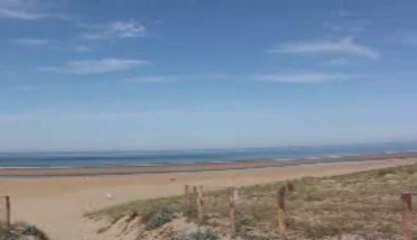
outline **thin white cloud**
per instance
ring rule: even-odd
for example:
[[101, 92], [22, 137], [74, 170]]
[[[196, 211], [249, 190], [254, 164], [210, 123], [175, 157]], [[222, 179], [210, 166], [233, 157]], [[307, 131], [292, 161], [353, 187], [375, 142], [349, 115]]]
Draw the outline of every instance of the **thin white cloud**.
[[44, 15], [40, 14], [25, 12], [16, 10], [8, 9], [0, 9], [0, 17], [5, 18], [10, 18], [22, 20], [36, 20], [44, 17]]
[[295, 83], [305, 84], [318, 83], [334, 81], [350, 79], [352, 76], [346, 74], [334, 73], [312, 72], [303, 72], [305, 73], [284, 74], [280, 73], [274, 74], [270, 74], [256, 75], [252, 77], [255, 81], [272, 82]]
[[326, 22], [323, 24], [323, 28], [327, 30], [330, 30], [332, 32], [342, 32], [344, 30], [344, 26], [340, 25], [342, 24], [331, 22], [333, 23]]
[[28, 118], [28, 115], [24, 114], [5, 113], [0, 113], [0, 124], [6, 124], [15, 123], [19, 121], [24, 120]]
[[208, 74], [192, 75], [188, 77], [191, 79], [211, 79], [224, 80], [233, 78], [234, 76], [231, 75], [226, 73], [206, 73]]
[[301, 54], [328, 54], [349, 55], [367, 58], [372, 59], [376, 59], [380, 57], [379, 53], [375, 49], [356, 43], [352, 38], [348, 37], [335, 41], [330, 41], [308, 42], [298, 42], [282, 44], [276, 48], [270, 50], [267, 52], [274, 53]]
[[98, 40], [112, 38], [135, 38], [144, 36], [146, 30], [145, 26], [140, 23], [133, 20], [127, 21], [117, 21], [106, 24], [86, 25], [82, 25], [82, 27], [89, 31], [82, 33], [80, 37], [84, 39], [91, 40]]
[[[399, 41], [397, 40], [400, 39], [400, 42], [405, 45], [410, 46], [417, 46], [417, 32], [413, 31], [404, 31], [397, 34], [396, 33], [395, 40], [395, 41]], [[400, 37], [397, 36], [399, 35]]]
[[7, 113], [0, 113], [0, 124], [11, 124], [23, 121], [27, 121], [46, 120], [50, 121], [63, 120], [112, 120], [135, 119], [140, 119], [160, 117], [167, 117], [176, 115], [180, 116], [185, 114], [188, 112], [184, 110], [167, 110], [153, 111], [149, 110], [139, 111], [128, 111], [106, 112], [108, 111], [100, 112], [61, 112], [57, 111], [49, 112], [34, 112], [21, 114]]
[[354, 15], [353, 12], [349, 11], [345, 9], [342, 8], [334, 11], [332, 11], [332, 15], [339, 18], [345, 18], [350, 17]]
[[341, 58], [338, 58], [330, 59], [328, 62], [329, 65], [334, 66], [345, 66], [350, 65], [354, 63], [353, 61], [347, 58], [339, 57]]
[[45, 17], [45, 15], [44, 14], [39, 12], [38, 9], [39, 2], [35, 0], [1, 0], [0, 3], [0, 18], [7, 18], [21, 20], [36, 20]]
[[84, 120], [85, 119], [99, 119], [103, 120], [108, 119], [106, 120], [123, 119], [128, 119], [156, 117], [163, 117], [175, 115], [179, 114], [183, 114], [183, 111], [177, 110], [163, 110], [159, 111], [150, 111], [116, 112], [86, 112], [70, 113], [66, 113], [64, 114], [65, 118], [78, 119]]
[[9, 41], [13, 44], [21, 45], [36, 46], [45, 46], [49, 44], [50, 42], [50, 41], [46, 39], [32, 38], [23, 38], [19, 39], [13, 39]]
[[417, 39], [409, 38], [405, 38], [404, 37], [403, 42], [405, 45], [413, 46], [417, 46]]
[[90, 47], [81, 45], [82, 46], [77, 46], [73, 48], [74, 51], [79, 52], [87, 52], [91, 51], [91, 48]]
[[371, 20], [367, 19], [345, 19], [343, 20], [338, 20], [330, 22], [326, 22], [323, 24], [323, 28], [327, 30], [331, 33], [336, 34], [340, 36], [349, 36], [353, 35], [354, 36], [365, 32], [373, 23]]
[[0, 19], [11, 19], [25, 21], [32, 21], [39, 20], [47, 18], [52, 18], [60, 20], [67, 21], [73, 20], [74, 19], [70, 16], [63, 15], [58, 13], [49, 11], [44, 11], [47, 9], [43, 3], [39, 0], [0, 0]]
[[139, 77], [134, 77], [126, 79], [126, 81], [130, 82], [147, 83], [156, 83], [169, 82], [176, 81], [181, 78], [174, 76], [137, 76]]
[[220, 73], [210, 73], [206, 74], [202, 74], [182, 75], [158, 75], [142, 76], [138, 76], [126, 79], [126, 81], [130, 82], [149, 83], [171, 82], [185, 80], [183, 81], [194, 80], [217, 80], [228, 79], [232, 78], [232, 76], [228, 74]]
[[144, 60], [132, 59], [123, 59], [107, 58], [109, 59], [92, 60], [72, 61], [63, 66], [52, 66], [40, 68], [40, 70], [45, 71], [64, 73], [79, 74], [95, 74], [126, 70], [128, 70], [138, 66], [149, 64], [150, 62]]

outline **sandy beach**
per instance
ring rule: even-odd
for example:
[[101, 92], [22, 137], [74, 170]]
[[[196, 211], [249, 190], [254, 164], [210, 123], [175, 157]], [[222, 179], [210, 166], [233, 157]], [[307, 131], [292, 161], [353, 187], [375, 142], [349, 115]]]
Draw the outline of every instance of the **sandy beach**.
[[[24, 221], [36, 224], [50, 235], [51, 239], [64, 240], [92, 240], [121, 239], [105, 235], [101, 236], [96, 234], [97, 224], [82, 217], [85, 212], [116, 204], [138, 199], [147, 199], [181, 194], [184, 184], [200, 184], [205, 186], [207, 190], [213, 190], [233, 186], [251, 185], [310, 176], [328, 176], [388, 167], [417, 163], [417, 154], [400, 154], [378, 155], [344, 158], [334, 158], [318, 160], [295, 160], [299, 162], [295, 164], [266, 161], [229, 164], [209, 164], [162, 167], [105, 168], [75, 169], [4, 169], [0, 171], [1, 176], [9, 176], [0, 180], [0, 195], [10, 195], [12, 199], [12, 217], [14, 221]], [[312, 161], [327, 163], [339, 163], [337, 164], [326, 164], [304, 165]], [[141, 173], [137, 175], [122, 175]], [[143, 173], [155, 173], [160, 174], [145, 174]]]

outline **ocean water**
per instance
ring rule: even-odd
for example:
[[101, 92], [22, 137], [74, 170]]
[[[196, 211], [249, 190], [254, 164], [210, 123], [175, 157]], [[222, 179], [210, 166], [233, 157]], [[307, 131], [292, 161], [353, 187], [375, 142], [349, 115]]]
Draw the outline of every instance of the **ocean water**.
[[417, 151], [417, 142], [410, 143], [359, 144], [353, 145], [302, 147], [253, 148], [231, 149], [193, 150], [171, 150], [149, 151], [114, 151], [92, 152], [50, 152], [0, 153], [0, 168], [28, 168], [49, 167], [53, 168], [76, 167], [115, 166], [150, 165], [175, 164], [197, 163], [210, 162], [227, 162], [257, 160], [281, 160], [305, 158], [333, 157], [354, 155], [388, 153]]

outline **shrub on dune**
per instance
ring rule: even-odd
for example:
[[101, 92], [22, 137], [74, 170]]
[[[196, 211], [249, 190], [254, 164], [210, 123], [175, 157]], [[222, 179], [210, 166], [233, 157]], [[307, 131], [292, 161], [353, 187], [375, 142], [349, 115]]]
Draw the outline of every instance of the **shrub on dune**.
[[11, 229], [7, 229], [4, 225], [5, 224], [0, 224], [0, 240], [25, 240], [29, 239], [34, 240], [49, 240], [48, 236], [41, 230], [35, 226], [24, 223], [16, 223], [11, 226]]
[[167, 207], [160, 207], [154, 209], [144, 216], [144, 221], [148, 230], [156, 229], [157, 228], [169, 222], [173, 219], [175, 218], [175, 210], [171, 208]]

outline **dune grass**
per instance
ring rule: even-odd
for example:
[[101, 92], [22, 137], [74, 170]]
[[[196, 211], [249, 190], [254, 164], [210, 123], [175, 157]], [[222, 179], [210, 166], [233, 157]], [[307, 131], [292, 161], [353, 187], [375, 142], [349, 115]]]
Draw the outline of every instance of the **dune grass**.
[[[341, 236], [359, 236], [365, 239], [401, 239], [401, 209], [400, 194], [405, 191], [417, 192], [417, 165], [390, 168], [350, 174], [340, 176], [319, 178], [306, 178], [289, 181], [286, 199], [288, 239], [320, 239]], [[269, 184], [244, 187], [239, 189], [240, 200], [237, 206], [238, 235], [243, 239], [276, 239], [277, 221], [276, 191], [285, 183], [278, 182]], [[191, 221], [196, 221], [195, 206], [186, 213], [181, 213], [181, 206], [182, 196], [168, 198], [136, 201], [90, 213], [86, 215], [93, 218], [107, 218], [109, 222], [115, 222], [122, 217], [133, 212], [140, 216], [148, 216], [154, 209], [163, 206], [171, 208], [178, 216], [185, 216]], [[205, 225], [220, 232], [227, 233], [228, 219], [228, 203], [229, 189], [207, 193], [205, 198], [207, 215]]]

